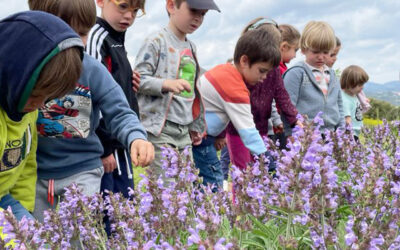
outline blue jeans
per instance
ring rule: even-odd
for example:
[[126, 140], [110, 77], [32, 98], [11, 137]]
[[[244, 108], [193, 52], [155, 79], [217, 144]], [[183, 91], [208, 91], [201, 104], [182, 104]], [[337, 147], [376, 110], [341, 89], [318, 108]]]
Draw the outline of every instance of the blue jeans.
[[228, 148], [226, 145], [221, 151], [220, 160], [223, 173], [224, 177], [224, 180], [228, 180], [229, 174], [230, 157], [229, 153]]
[[22, 206], [19, 201], [15, 200], [10, 194], [6, 194], [8, 195], [3, 196], [0, 201], [0, 207], [6, 210], [9, 207], [11, 207], [13, 213], [17, 220], [20, 221], [24, 216], [28, 219], [34, 220], [34, 218], [29, 212], [29, 211]]
[[218, 159], [217, 152], [214, 145], [215, 137], [207, 136], [207, 138], [203, 139], [202, 143], [197, 146], [193, 146], [193, 156], [195, 165], [200, 171], [199, 176], [203, 178], [203, 184], [205, 185], [210, 184], [214, 184], [213, 192], [218, 191], [218, 188], [222, 188], [224, 176], [222, 169], [220, 160]]

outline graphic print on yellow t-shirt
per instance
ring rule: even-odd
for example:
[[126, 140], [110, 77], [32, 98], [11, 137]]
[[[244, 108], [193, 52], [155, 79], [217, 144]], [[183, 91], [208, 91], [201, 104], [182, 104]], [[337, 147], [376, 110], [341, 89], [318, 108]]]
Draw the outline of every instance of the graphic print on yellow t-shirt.
[[8, 139], [5, 145], [3, 156], [0, 160], [0, 173], [5, 171], [10, 170], [16, 167], [26, 158], [29, 153], [31, 147], [32, 139], [32, 133], [31, 128], [29, 125], [21, 138], [16, 138]]

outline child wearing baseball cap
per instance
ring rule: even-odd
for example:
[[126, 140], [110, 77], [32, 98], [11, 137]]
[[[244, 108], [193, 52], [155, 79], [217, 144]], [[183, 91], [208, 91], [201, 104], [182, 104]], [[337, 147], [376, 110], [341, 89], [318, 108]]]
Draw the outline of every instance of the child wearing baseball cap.
[[194, 32], [202, 25], [205, 15], [209, 9], [220, 11], [213, 0], [167, 0], [166, 7], [169, 17], [168, 26], [151, 35], [146, 39], [137, 56], [135, 70], [140, 73], [141, 79], [137, 97], [140, 109], [140, 118], [148, 134], [148, 140], [152, 142], [155, 148], [155, 160], [151, 166], [156, 174], [162, 175], [165, 181], [167, 179], [161, 167], [161, 146], [169, 145], [182, 152], [187, 147], [200, 144], [206, 128], [202, 100], [197, 85], [200, 69], [196, 54], [196, 48], [193, 42], [187, 39], [186, 35]]

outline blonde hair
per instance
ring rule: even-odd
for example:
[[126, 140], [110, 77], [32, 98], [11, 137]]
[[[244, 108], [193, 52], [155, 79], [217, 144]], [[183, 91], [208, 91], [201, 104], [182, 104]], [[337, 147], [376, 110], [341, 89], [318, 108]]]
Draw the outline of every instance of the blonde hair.
[[77, 82], [80, 76], [82, 69], [81, 50], [75, 47], [73, 47], [65, 50], [56, 55], [45, 65], [41, 71], [34, 87], [32, 91], [31, 96], [45, 96], [51, 93], [49, 96], [49, 100], [57, 98], [64, 96], [75, 88]]
[[310, 21], [306, 26], [303, 31], [300, 40], [300, 47], [302, 51], [309, 49], [320, 51], [330, 51], [336, 47], [336, 39], [334, 31], [332, 27], [328, 23], [321, 21]]
[[80, 28], [90, 29], [95, 24], [96, 20], [96, 8], [95, 4], [93, 0], [28, 0], [28, 3], [31, 10], [38, 10], [47, 12], [57, 16], [64, 20], [68, 24], [76, 31]]
[[364, 85], [369, 79], [369, 77], [365, 70], [360, 67], [356, 65], [352, 65], [345, 68], [341, 75], [340, 82], [342, 90], [343, 89], [351, 89], [361, 85]]
[[277, 23], [273, 20], [265, 17], [258, 17], [249, 22], [244, 29], [241, 34], [242, 35], [248, 31], [251, 30], [258, 29], [262, 29], [268, 32], [268, 40], [272, 40], [271, 41], [278, 46], [279, 46], [281, 42], [281, 34], [278, 27]]
[[282, 40], [281, 42], [286, 42], [290, 45], [294, 45], [298, 46], [300, 38], [301, 37], [299, 32], [294, 26], [287, 24], [281, 24], [280, 23], [279, 28], [281, 34]]

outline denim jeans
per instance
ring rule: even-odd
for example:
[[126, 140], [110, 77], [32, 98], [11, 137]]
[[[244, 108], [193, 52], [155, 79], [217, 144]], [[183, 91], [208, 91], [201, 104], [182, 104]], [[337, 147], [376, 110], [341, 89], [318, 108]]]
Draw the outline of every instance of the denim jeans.
[[13, 213], [17, 220], [20, 221], [24, 216], [28, 219], [34, 220], [34, 218], [29, 212], [29, 211], [22, 206], [19, 201], [15, 200], [10, 194], [6, 194], [8, 195], [3, 196], [0, 201], [0, 207], [4, 209], [6, 209], [9, 207], [11, 207]]
[[230, 157], [229, 153], [228, 148], [227, 146], [226, 146], [221, 150], [220, 159], [221, 165], [224, 177], [224, 180], [228, 180], [229, 176]]
[[195, 165], [200, 171], [199, 176], [203, 178], [203, 184], [205, 185], [210, 184], [214, 184], [213, 192], [218, 190], [216, 189], [222, 188], [224, 177], [223, 171], [222, 170], [221, 163], [218, 158], [216, 149], [214, 145], [215, 137], [207, 136], [207, 138], [204, 138], [201, 144], [197, 146], [193, 146], [193, 156]]

